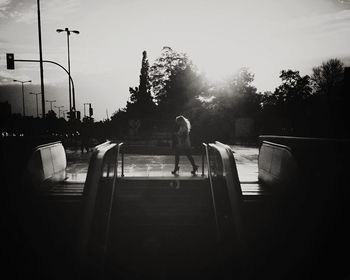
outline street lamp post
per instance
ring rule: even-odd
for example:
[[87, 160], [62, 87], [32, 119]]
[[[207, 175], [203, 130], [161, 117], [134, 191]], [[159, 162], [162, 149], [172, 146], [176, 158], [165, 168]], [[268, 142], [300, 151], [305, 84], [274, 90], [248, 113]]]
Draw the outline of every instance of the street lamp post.
[[56, 100], [47, 100], [45, 101], [50, 103], [50, 109], [52, 112], [52, 103], [56, 102]]
[[36, 105], [37, 119], [39, 117], [38, 108], [38, 95], [42, 94], [40, 93], [36, 93], [30, 92], [29, 94], [37, 96], [36, 97]]
[[25, 106], [24, 91], [24, 83], [29, 83], [33, 81], [30, 80], [26, 81], [22, 81], [18, 80], [14, 79], [16, 80], [13, 80], [13, 82], [18, 82], [22, 84], [22, 93], [23, 109], [23, 116], [25, 116]]
[[38, 25], [38, 32], [39, 46], [40, 70], [41, 86], [42, 104], [42, 116], [44, 119], [45, 115], [45, 103], [44, 84], [43, 64], [42, 49], [41, 28], [41, 24], [40, 5], [40, 0], [37, 0], [37, 7]]
[[55, 108], [58, 108], [58, 114], [59, 112], [58, 117], [59, 118], [60, 118], [61, 108], [65, 107], [63, 106], [55, 106]]
[[[86, 117], [85, 105], [89, 105], [89, 108], [91, 108], [91, 103], [84, 103], [84, 117]], [[91, 118], [90, 112], [89, 110], [89, 115]]]
[[[64, 32], [68, 33], [67, 34], [67, 39], [68, 57], [68, 70], [70, 76], [70, 50], [69, 37], [71, 33], [79, 34], [80, 32], [76, 30], [70, 30], [66, 27], [65, 29], [59, 29], [55, 30], [59, 33]], [[74, 111], [75, 111], [75, 94], [73, 91], [73, 95], [72, 97], [71, 88], [71, 82], [69, 78], [69, 108], [71, 112], [72, 110], [72, 106]], [[72, 104], [72, 100], [73, 102], [73, 107]]]
[[64, 120], [66, 117], [66, 112], [69, 110], [62, 110]]

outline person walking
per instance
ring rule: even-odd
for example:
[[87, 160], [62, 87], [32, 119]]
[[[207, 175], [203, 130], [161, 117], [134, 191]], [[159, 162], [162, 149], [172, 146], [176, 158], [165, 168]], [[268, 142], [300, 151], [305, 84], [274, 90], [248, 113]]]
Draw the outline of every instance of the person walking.
[[180, 155], [182, 154], [186, 155], [189, 160], [191, 164], [193, 169], [191, 172], [194, 176], [195, 175], [198, 169], [198, 167], [195, 163], [193, 158], [191, 155], [191, 150], [190, 133], [191, 127], [190, 123], [188, 119], [181, 115], [176, 117], [175, 122], [177, 126], [177, 130], [174, 136], [173, 145], [174, 145], [175, 153], [175, 167], [173, 171], [172, 172], [175, 176], [179, 171], [179, 163]]

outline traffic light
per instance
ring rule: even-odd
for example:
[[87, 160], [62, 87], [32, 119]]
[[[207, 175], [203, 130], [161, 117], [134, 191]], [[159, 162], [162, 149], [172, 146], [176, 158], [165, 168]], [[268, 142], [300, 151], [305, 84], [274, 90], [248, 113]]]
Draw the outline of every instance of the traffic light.
[[67, 119], [69, 120], [74, 118], [74, 112], [70, 111], [68, 111], [67, 114]]
[[8, 53], [6, 54], [7, 64], [7, 69], [10, 70], [14, 70], [15, 68], [14, 58], [14, 54], [12, 53]]
[[81, 118], [81, 112], [80, 111], [76, 111], [76, 116], [77, 120], [80, 120]]

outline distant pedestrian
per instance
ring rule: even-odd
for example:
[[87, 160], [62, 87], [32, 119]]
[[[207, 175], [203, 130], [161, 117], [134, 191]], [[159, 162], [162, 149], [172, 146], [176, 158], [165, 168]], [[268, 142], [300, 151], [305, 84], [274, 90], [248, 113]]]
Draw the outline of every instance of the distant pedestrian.
[[83, 126], [81, 130], [81, 135], [80, 133], [81, 139], [81, 153], [84, 153], [84, 149], [88, 152], [90, 152], [90, 137], [88, 128], [85, 126]]
[[186, 117], [180, 115], [176, 117], [175, 122], [177, 126], [176, 133], [174, 134], [173, 141], [173, 146], [175, 150], [175, 167], [172, 173], [172, 174], [176, 175], [179, 170], [179, 163], [180, 155], [182, 154], [186, 155], [189, 160], [191, 164], [193, 169], [191, 172], [194, 176], [195, 175], [198, 169], [198, 167], [195, 163], [193, 158], [191, 155], [191, 149], [190, 134], [191, 126], [189, 120], [185, 118]]

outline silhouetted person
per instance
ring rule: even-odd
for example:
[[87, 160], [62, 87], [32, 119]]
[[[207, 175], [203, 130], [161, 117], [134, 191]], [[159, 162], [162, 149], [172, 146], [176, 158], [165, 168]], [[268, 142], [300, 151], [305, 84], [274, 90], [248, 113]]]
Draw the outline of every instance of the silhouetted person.
[[85, 148], [88, 153], [90, 150], [90, 141], [89, 132], [87, 127], [83, 127], [81, 130], [81, 151], [83, 154]]
[[194, 175], [195, 175], [197, 170], [198, 170], [198, 166], [196, 165], [192, 156], [191, 155], [191, 145], [189, 133], [190, 133], [191, 126], [189, 120], [182, 116], [178, 116], [175, 121], [177, 126], [177, 130], [173, 138], [173, 145], [175, 149], [175, 167], [173, 171], [172, 170], [172, 174], [176, 174], [179, 170], [179, 162], [180, 156], [181, 154], [185, 154], [189, 160], [193, 168], [194, 169], [190, 172]]

